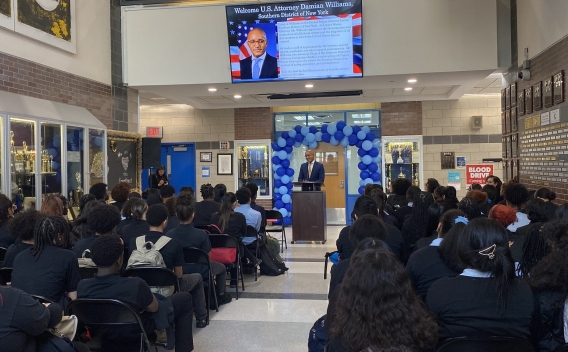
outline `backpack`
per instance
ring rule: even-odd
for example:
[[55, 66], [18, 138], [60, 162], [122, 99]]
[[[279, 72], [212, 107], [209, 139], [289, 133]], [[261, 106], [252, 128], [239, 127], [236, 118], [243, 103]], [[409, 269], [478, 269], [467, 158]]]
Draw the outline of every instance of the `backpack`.
[[276, 258], [279, 262], [283, 262], [283, 261], [280, 255], [280, 241], [275, 238], [269, 235], [266, 235], [266, 246]]
[[260, 258], [262, 261], [260, 264], [260, 271], [261, 275], [274, 276], [278, 276], [282, 274], [288, 270], [288, 269], [282, 262], [278, 261], [272, 252], [268, 250], [266, 246], [262, 246], [259, 248]]
[[[96, 268], [97, 266], [90, 257], [90, 251], [91, 250], [87, 249], [83, 251], [82, 256], [81, 258], [78, 258], [78, 263], [80, 268]], [[87, 257], [87, 254], [89, 254], [89, 257]]]
[[327, 338], [327, 334], [325, 324], [326, 315], [321, 316], [314, 324], [310, 330], [309, 334], [308, 343], [308, 352], [324, 352]]
[[[135, 267], [149, 266], [166, 268], [162, 255], [159, 251], [167, 245], [171, 239], [171, 238], [162, 235], [155, 244], [150, 241], [146, 241], [145, 236], [140, 236], [136, 238], [136, 249], [133, 250], [128, 261], [127, 269]], [[153, 293], [157, 293], [166, 296], [173, 294], [174, 290], [174, 286], [166, 286], [162, 287], [152, 286], [150, 288]]]

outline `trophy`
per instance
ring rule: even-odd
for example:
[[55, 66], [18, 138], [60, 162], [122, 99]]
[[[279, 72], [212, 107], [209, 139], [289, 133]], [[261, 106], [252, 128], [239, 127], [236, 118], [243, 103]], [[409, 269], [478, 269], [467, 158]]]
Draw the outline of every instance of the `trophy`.
[[396, 160], [397, 160], [397, 164], [403, 164], [405, 162], [403, 158], [403, 150], [402, 146], [399, 145], [397, 149], [398, 157]]
[[71, 199], [73, 203], [72, 205], [74, 206], [78, 206], [80, 202], [80, 200], [84, 194], [84, 192], [81, 186], [81, 176], [80, 172], [76, 172], [75, 177], [79, 186], [76, 189], [71, 191], [70, 198]]
[[254, 169], [253, 174], [253, 178], [258, 179], [260, 178], [260, 169]]
[[399, 179], [404, 178], [406, 178], [406, 176], [403, 172], [402, 170], [402, 166], [400, 166], [399, 171], [398, 177]]

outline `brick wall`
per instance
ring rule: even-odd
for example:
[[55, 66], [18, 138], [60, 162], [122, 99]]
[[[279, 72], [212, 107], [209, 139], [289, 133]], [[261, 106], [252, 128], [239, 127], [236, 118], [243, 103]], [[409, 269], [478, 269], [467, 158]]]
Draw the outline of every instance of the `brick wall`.
[[26, 60], [22, 59], [0, 52], [0, 90], [41, 99], [77, 106], [85, 108], [95, 116], [110, 129], [112, 128], [112, 108], [111, 86], [100, 83], [81, 77]]
[[239, 109], [235, 109], [234, 115], [235, 131], [235, 140], [249, 140], [268, 139], [272, 139], [273, 133], [273, 115], [270, 108], [241, 108]]
[[422, 135], [422, 102], [393, 102], [391, 103], [381, 103], [381, 119], [382, 135], [385, 136], [410, 135]]

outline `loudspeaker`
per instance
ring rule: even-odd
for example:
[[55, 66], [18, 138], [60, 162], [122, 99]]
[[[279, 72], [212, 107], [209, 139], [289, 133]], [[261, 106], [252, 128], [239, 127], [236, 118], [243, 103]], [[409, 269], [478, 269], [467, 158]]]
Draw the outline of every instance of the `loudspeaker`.
[[145, 169], [154, 168], [158, 168], [161, 164], [161, 138], [142, 138], [142, 168]]
[[471, 116], [470, 121], [470, 128], [473, 129], [480, 129], [483, 127], [483, 123], [482, 116]]

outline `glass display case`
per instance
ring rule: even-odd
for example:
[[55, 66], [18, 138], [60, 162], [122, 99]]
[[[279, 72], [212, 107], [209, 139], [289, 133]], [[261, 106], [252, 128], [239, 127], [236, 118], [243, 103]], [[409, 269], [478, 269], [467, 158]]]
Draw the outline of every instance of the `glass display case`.
[[105, 152], [104, 148], [105, 144], [105, 131], [96, 129], [89, 129], [89, 165], [90, 181], [89, 188], [93, 185], [98, 183], [105, 182], [104, 177], [106, 173], [105, 170]]
[[78, 214], [79, 201], [84, 194], [84, 182], [83, 178], [84, 162], [84, 144], [83, 140], [84, 132], [84, 128], [68, 126], [67, 129], [67, 155], [67, 183], [69, 207]]
[[36, 177], [36, 157], [37, 157], [35, 140], [36, 122], [31, 120], [15, 118], [10, 118], [10, 131], [9, 135], [11, 148], [10, 152], [11, 186], [12, 199], [18, 210], [29, 208], [35, 208], [36, 196], [35, 191]]
[[383, 137], [383, 161], [384, 159], [383, 182], [384, 188], [387, 193], [391, 193], [391, 185], [392, 181], [398, 178], [406, 178], [411, 180], [412, 184], [423, 189], [423, 180], [422, 149], [422, 136], [393, 136], [391, 137]]
[[244, 186], [249, 182], [253, 182], [257, 184], [259, 188], [257, 199], [270, 199], [272, 195], [271, 191], [272, 187], [272, 168], [270, 156], [271, 156], [271, 144], [270, 140], [255, 140], [253, 141], [235, 141], [235, 154], [236, 152], [235, 162], [236, 178], [235, 183], [237, 188]]
[[49, 195], [53, 194], [57, 195], [61, 194], [62, 188], [62, 173], [61, 162], [62, 158], [61, 153], [63, 149], [61, 142], [61, 130], [62, 126], [58, 124], [46, 123], [41, 123], [40, 128], [41, 134], [39, 154], [40, 160], [41, 187], [42, 199]]

